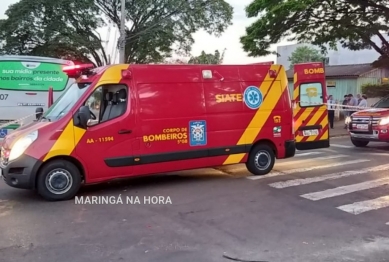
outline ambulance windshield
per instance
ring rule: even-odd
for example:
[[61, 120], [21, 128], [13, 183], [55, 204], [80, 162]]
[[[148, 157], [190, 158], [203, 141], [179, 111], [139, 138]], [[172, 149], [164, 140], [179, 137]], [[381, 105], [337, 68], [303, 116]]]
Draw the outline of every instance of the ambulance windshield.
[[72, 109], [79, 99], [85, 92], [90, 83], [75, 83], [69, 87], [54, 103], [43, 116], [42, 119], [44, 120], [53, 122], [58, 120]]

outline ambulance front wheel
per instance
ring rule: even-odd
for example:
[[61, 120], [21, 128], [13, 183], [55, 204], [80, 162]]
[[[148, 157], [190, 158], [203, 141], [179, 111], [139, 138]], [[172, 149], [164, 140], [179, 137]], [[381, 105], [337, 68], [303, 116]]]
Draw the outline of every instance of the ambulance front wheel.
[[255, 175], [259, 176], [268, 174], [273, 168], [275, 163], [275, 154], [273, 148], [266, 144], [259, 144], [255, 146], [254, 147], [249, 154], [246, 164], [247, 169], [254, 175]]
[[64, 160], [54, 160], [49, 162], [43, 166], [38, 174], [37, 183], [37, 188], [38, 194], [48, 201], [55, 201], [68, 200], [73, 198], [77, 193], [80, 188], [81, 184], [81, 174], [79, 169], [72, 163], [68, 161]]

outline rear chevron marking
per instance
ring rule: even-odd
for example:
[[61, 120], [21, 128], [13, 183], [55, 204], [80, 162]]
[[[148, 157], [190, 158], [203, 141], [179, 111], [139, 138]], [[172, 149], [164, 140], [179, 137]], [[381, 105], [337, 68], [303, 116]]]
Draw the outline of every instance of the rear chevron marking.
[[[326, 121], [327, 116], [327, 112], [325, 110], [320, 116], [319, 113], [317, 113], [315, 118], [318, 118], [313, 125], [322, 125], [323, 129], [324, 128], [324, 120], [326, 120], [325, 123], [327, 120]], [[315, 141], [319, 140], [320, 134], [317, 136], [304, 137], [301, 141], [302, 142], [311, 141]], [[322, 133], [326, 132], [324, 131], [326, 130], [322, 129]]]

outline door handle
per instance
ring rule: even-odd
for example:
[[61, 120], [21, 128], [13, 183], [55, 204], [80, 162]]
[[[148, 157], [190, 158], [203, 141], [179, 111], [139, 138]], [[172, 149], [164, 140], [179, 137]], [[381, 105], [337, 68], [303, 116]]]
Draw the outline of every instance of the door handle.
[[118, 133], [121, 134], [127, 134], [132, 133], [132, 130], [122, 129], [123, 130], [119, 130]]

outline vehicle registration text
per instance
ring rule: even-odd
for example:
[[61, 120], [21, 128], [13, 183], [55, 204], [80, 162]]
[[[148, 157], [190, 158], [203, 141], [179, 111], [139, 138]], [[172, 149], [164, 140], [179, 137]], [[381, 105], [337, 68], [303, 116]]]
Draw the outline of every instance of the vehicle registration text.
[[317, 129], [313, 129], [311, 130], [303, 130], [303, 136], [315, 136], [319, 135], [319, 130]]
[[357, 124], [356, 127], [358, 129], [368, 129], [368, 124]]

